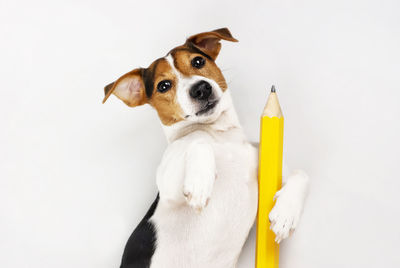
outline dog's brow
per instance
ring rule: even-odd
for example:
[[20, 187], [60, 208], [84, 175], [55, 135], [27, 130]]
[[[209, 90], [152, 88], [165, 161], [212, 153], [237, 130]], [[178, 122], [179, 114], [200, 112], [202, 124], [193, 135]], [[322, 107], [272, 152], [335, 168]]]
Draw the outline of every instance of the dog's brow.
[[200, 54], [205, 57], [209, 59], [209, 60], [213, 60], [212, 59], [210, 56], [199, 49], [192, 44], [191, 45], [190, 43], [185, 46], [187, 47], [176, 48], [172, 50], [167, 54], [170, 55], [174, 55], [176, 52], [181, 51], [187, 51], [187, 52]]
[[188, 51], [193, 53], [197, 53], [202, 55], [210, 60], [212, 60], [212, 58], [207, 54], [202, 51], [196, 47], [191, 43], [189, 43], [188, 46]]

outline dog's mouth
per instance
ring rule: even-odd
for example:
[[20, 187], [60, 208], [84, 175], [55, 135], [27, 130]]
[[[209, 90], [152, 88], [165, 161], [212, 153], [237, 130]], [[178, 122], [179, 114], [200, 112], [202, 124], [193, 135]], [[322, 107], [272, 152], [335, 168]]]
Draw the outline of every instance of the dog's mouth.
[[196, 111], [196, 116], [198, 116], [206, 114], [214, 108], [218, 104], [218, 100], [213, 100], [215, 101], [208, 101], [204, 107], [197, 112]]

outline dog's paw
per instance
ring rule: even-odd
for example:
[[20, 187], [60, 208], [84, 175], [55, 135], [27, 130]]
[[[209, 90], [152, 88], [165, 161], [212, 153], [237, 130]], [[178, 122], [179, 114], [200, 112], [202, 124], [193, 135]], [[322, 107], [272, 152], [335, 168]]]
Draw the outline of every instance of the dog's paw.
[[302, 212], [302, 202], [299, 202], [299, 198], [288, 192], [284, 188], [277, 192], [274, 198], [276, 201], [275, 205], [271, 211], [269, 215], [270, 225], [270, 229], [274, 232], [276, 236], [275, 241], [279, 243], [291, 235], [297, 226]]
[[199, 174], [194, 177], [193, 176], [188, 180], [186, 180], [184, 186], [183, 190], [183, 194], [185, 197], [187, 204], [191, 207], [197, 212], [199, 213], [207, 206], [211, 196], [213, 185], [215, 178], [215, 174], [208, 174], [208, 176], [203, 176], [207, 174]]
[[212, 146], [208, 143], [201, 140], [196, 140], [190, 144], [186, 152], [185, 177], [183, 187], [183, 193], [189, 206], [195, 209], [196, 212], [201, 212], [207, 205], [211, 195], [216, 175], [215, 157]]

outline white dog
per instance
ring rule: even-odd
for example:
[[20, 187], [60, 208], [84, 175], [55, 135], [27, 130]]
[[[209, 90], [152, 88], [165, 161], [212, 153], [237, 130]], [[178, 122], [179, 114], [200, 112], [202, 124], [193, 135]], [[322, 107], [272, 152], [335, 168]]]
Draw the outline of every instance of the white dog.
[[[157, 171], [157, 183], [159, 194], [147, 214], [134, 231], [128, 241], [123, 255], [121, 267], [184, 268], [229, 268], [235, 266], [244, 243], [256, 218], [258, 194], [257, 180], [258, 150], [247, 141], [239, 122], [231, 100], [231, 96], [224, 78], [215, 61], [221, 47], [220, 40], [237, 42], [227, 28], [210, 31], [189, 37], [185, 44], [172, 49], [166, 56], [155, 61], [147, 68], [136, 69], [124, 75], [115, 82], [105, 87], [105, 101], [112, 93], [132, 107], [147, 103], [155, 108], [163, 125], [169, 144]], [[278, 243], [295, 229], [301, 214], [307, 188], [307, 175], [301, 171], [294, 171], [287, 177], [284, 170], [284, 185], [276, 195], [276, 203], [269, 216]]]

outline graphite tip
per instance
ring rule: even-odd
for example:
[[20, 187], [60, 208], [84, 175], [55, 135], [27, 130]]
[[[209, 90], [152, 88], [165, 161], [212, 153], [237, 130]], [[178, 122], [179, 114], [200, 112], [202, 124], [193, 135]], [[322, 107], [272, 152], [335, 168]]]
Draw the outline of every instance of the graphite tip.
[[271, 89], [271, 93], [275, 93], [276, 91], [275, 85], [272, 85]]

